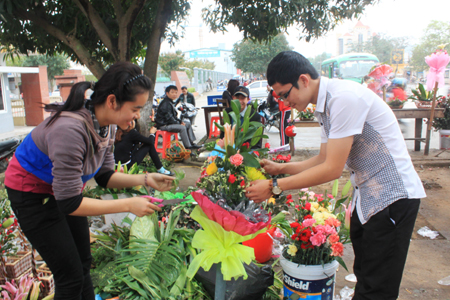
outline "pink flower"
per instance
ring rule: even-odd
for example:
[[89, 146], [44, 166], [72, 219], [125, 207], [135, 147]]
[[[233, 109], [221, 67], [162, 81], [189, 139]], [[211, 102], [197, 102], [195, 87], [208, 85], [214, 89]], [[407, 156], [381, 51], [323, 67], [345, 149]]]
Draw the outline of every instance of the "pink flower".
[[331, 246], [332, 252], [331, 256], [342, 256], [343, 254], [343, 244], [339, 242], [336, 243]]
[[329, 217], [326, 221], [325, 219], [325, 224], [330, 226], [339, 227], [341, 224], [342, 223], [338, 220], [332, 217]]
[[310, 240], [313, 246], [320, 246], [326, 242], [326, 236], [319, 232], [318, 232], [311, 236]]
[[309, 227], [313, 225], [316, 221], [315, 219], [311, 218], [312, 219], [307, 219], [302, 222], [302, 225], [305, 227]]
[[351, 215], [352, 212], [351, 211], [352, 205], [350, 200], [349, 205], [348, 209], [344, 204], [343, 204], [345, 211], [345, 217], [344, 226], [346, 229], [350, 229]]
[[232, 164], [237, 167], [241, 165], [243, 162], [243, 156], [240, 154], [238, 153], [230, 157], [230, 160], [231, 164]]
[[337, 233], [334, 227], [333, 227], [329, 225], [319, 225], [315, 227], [318, 233], [319, 233], [323, 234], [327, 236], [330, 235], [335, 234]]
[[303, 192], [308, 192], [309, 190], [309, 188], [304, 188], [299, 191]]
[[334, 244], [338, 242], [339, 242], [339, 236], [336, 234], [332, 234], [334, 235], [330, 235], [328, 238], [328, 239], [330, 243], [330, 244]]

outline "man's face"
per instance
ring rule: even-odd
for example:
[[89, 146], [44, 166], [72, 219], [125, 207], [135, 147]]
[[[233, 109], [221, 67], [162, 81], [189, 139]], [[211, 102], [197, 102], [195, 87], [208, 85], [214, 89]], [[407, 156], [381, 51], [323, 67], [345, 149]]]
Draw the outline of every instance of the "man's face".
[[182, 93], [185, 95], [187, 95], [187, 89], [182, 89]]
[[241, 106], [240, 111], [241, 113], [244, 110], [247, 105], [248, 99], [249, 98], [241, 94], [238, 94], [234, 97], [239, 100], [240, 106]]
[[177, 98], [178, 91], [174, 89], [171, 89], [170, 91], [165, 94], [171, 99], [174, 100]]
[[[277, 82], [271, 86], [275, 92], [277, 96], [281, 96], [283, 101], [285, 105], [289, 106], [299, 111], [303, 111], [307, 107], [309, 103], [312, 103], [312, 98], [310, 94], [310, 89], [308, 88], [309, 84], [309, 81], [305, 82], [304, 80], [299, 79], [297, 83], [298, 84], [298, 88], [294, 86], [290, 83], [284, 85]], [[289, 92], [288, 96], [285, 94]]]

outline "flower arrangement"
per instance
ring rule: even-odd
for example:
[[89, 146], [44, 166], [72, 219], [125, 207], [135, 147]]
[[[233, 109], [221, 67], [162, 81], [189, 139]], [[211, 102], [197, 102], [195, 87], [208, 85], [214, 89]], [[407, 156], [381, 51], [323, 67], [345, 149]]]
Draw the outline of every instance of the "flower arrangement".
[[308, 189], [302, 189], [299, 195], [298, 202], [291, 197], [285, 202], [294, 209], [295, 220], [290, 225], [288, 244], [283, 251], [283, 257], [292, 262], [303, 265], [321, 265], [329, 263], [336, 260], [345, 267], [345, 265], [341, 257], [343, 254], [343, 244], [349, 242], [350, 215], [351, 205], [347, 208], [342, 203], [349, 198], [346, 196], [350, 189], [351, 183], [347, 183], [342, 192], [342, 198], [336, 201], [338, 183], [336, 179], [334, 184], [332, 194], [316, 194]]
[[446, 96], [442, 96], [438, 98], [436, 107], [440, 108], [444, 108], [444, 117], [442, 118], [434, 118], [432, 124], [433, 128], [436, 130], [446, 130], [450, 129], [450, 94]]
[[402, 108], [404, 104], [406, 101], [407, 100], [402, 100], [397, 97], [396, 98], [387, 102], [388, 105], [392, 108]]
[[[240, 105], [238, 100], [233, 100], [231, 104], [232, 111], [229, 115], [225, 110], [223, 115], [224, 125], [216, 124], [219, 129], [224, 132], [224, 138], [206, 145], [207, 150], [214, 151], [205, 163], [200, 177], [197, 182], [197, 187], [205, 191], [209, 196], [211, 200], [216, 201], [220, 200], [225, 204], [233, 209], [242, 202], [248, 205], [248, 199], [245, 195], [244, 191], [251, 181], [262, 179], [266, 179], [266, 175], [259, 165], [259, 156], [264, 156], [270, 148], [266, 147], [261, 149], [252, 150], [251, 147], [257, 144], [261, 138], [268, 138], [263, 133], [263, 125], [258, 122], [250, 122], [250, 117], [251, 109], [247, 109], [242, 123], [240, 119]], [[254, 102], [255, 107], [254, 111], [256, 111], [256, 102]], [[233, 125], [231, 125], [231, 120], [233, 120]]]
[[2, 189], [0, 192], [0, 206], [1, 210], [0, 215], [0, 257], [7, 256], [15, 255], [17, 251], [16, 241], [15, 243], [16, 237], [15, 232], [18, 227], [18, 223], [13, 213], [8, 200], [6, 190]]
[[297, 118], [300, 118], [302, 120], [313, 120], [314, 118], [315, 106], [311, 107], [308, 107], [304, 110], [299, 112], [297, 116]]

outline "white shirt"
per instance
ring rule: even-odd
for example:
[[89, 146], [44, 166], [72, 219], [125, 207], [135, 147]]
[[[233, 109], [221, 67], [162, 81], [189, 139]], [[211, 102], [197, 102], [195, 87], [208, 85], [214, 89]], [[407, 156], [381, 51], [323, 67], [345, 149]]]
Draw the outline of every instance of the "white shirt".
[[370, 90], [357, 83], [348, 80], [330, 79], [321, 76], [315, 115], [321, 125], [322, 130], [321, 137], [322, 143], [327, 143], [328, 139], [336, 139], [354, 136], [353, 144], [345, 167], [351, 172], [351, 181], [354, 188], [352, 210], [356, 207], [357, 214], [362, 224], [366, 223], [369, 218], [398, 200], [405, 198], [413, 199], [426, 197], [421, 181], [413, 165], [396, 118], [392, 111], [384, 101]]

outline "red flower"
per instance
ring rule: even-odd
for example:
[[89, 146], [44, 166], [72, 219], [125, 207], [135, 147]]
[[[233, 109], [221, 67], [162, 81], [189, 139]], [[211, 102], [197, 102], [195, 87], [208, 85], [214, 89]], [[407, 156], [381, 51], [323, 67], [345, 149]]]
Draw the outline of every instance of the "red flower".
[[312, 216], [308, 214], [309, 215], [307, 215], [303, 218], [304, 220], [311, 219], [312, 219]]
[[259, 157], [260, 155], [258, 151], [253, 151], [254, 154]]
[[245, 181], [244, 180], [240, 182], [240, 186], [243, 187], [245, 187]]
[[229, 179], [228, 177], [228, 182], [232, 184], [235, 183], [236, 179], [236, 176], [234, 174], [230, 174]]
[[298, 210], [300, 209], [300, 205], [295, 205], [295, 209]]
[[310, 211], [311, 209], [311, 203], [307, 202], [304, 207], [304, 209]]
[[312, 234], [310, 229], [305, 229], [300, 233], [299, 237], [300, 235], [300, 240], [304, 242], [308, 243], [310, 238]]
[[292, 200], [292, 195], [290, 194], [289, 193], [286, 197], [286, 199], [290, 200], [291, 198]]
[[265, 145], [265, 149], [266, 148], [270, 149], [270, 143], [266, 143]]
[[301, 246], [302, 249], [311, 249], [315, 247], [309, 242], [305, 243], [302, 243]]
[[292, 199], [290, 199], [286, 201], [286, 204], [289, 204], [294, 202], [294, 200]]
[[290, 224], [291, 229], [292, 228], [296, 228], [300, 226], [301, 226], [298, 222], [294, 222]]
[[250, 148], [250, 146], [249, 142], [246, 142], [241, 145], [244, 146], [248, 149]]

